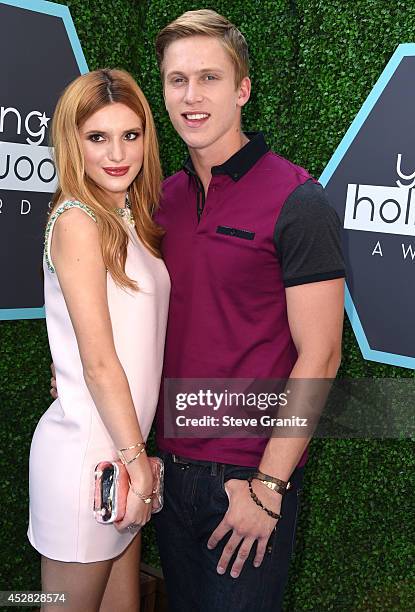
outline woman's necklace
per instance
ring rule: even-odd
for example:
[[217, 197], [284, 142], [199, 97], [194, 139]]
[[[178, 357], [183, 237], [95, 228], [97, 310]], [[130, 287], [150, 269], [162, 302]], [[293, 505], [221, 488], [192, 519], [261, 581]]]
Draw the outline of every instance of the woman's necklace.
[[135, 222], [131, 208], [131, 205], [128, 194], [127, 192], [125, 199], [125, 207], [123, 208], [116, 208], [115, 210], [116, 214], [125, 219], [129, 225], [134, 226]]

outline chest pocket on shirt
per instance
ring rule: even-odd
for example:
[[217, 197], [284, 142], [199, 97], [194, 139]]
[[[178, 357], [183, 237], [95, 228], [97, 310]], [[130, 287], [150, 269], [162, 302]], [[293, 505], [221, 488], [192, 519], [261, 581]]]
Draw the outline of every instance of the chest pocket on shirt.
[[253, 240], [255, 236], [255, 232], [230, 227], [226, 226], [217, 226], [216, 233], [224, 235], [238, 238], [246, 240]]
[[263, 237], [263, 230], [254, 223], [248, 219], [245, 225], [245, 220], [238, 220], [242, 224], [238, 227], [215, 223], [211, 229], [204, 234], [204, 240], [200, 240], [199, 244], [200, 252], [204, 262], [199, 265], [205, 267], [215, 286], [216, 294], [223, 292], [233, 302], [245, 299], [248, 294], [253, 296], [257, 295], [258, 287], [262, 287], [261, 291], [275, 291], [275, 278], [277, 262], [273, 245], [268, 246], [268, 239]]

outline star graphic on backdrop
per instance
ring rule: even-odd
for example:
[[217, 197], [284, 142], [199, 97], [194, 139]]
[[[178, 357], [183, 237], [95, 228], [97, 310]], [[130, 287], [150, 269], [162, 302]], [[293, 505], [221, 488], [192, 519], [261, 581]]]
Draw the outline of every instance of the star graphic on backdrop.
[[39, 116], [40, 126], [41, 128], [42, 126], [47, 128], [48, 127], [48, 123], [50, 120], [51, 119], [46, 116], [45, 112], [43, 112], [43, 115]]

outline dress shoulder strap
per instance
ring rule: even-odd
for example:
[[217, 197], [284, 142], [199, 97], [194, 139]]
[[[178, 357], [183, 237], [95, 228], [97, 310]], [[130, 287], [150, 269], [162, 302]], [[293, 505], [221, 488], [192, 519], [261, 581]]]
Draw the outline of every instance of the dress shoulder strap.
[[75, 200], [68, 200], [59, 205], [59, 206], [51, 216], [48, 221], [45, 232], [44, 247], [44, 256], [47, 267], [51, 273], [56, 273], [52, 263], [50, 250], [51, 244], [51, 239], [54, 226], [59, 216], [69, 209], [74, 208], [78, 208], [82, 210], [92, 218], [96, 223], [96, 217], [94, 212], [87, 205]]

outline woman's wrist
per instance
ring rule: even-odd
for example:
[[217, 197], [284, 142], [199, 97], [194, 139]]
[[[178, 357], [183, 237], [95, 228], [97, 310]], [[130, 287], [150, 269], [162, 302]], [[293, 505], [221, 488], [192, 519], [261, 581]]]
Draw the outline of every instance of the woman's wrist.
[[143, 501], [146, 504], [150, 504], [152, 501], [154, 493], [153, 489], [148, 488], [148, 492], [142, 492], [136, 489], [130, 481], [129, 486], [129, 487], [133, 494]]
[[152, 480], [153, 478], [150, 464], [147, 456], [145, 450], [139, 458], [134, 461], [130, 464], [126, 466], [129, 476], [130, 481], [134, 487], [136, 484], [139, 489], [145, 482], [149, 482], [151, 487]]
[[145, 442], [139, 442], [124, 448], [118, 449], [118, 454], [119, 458], [124, 465], [127, 466], [131, 464], [139, 458], [145, 451], [146, 446]]

